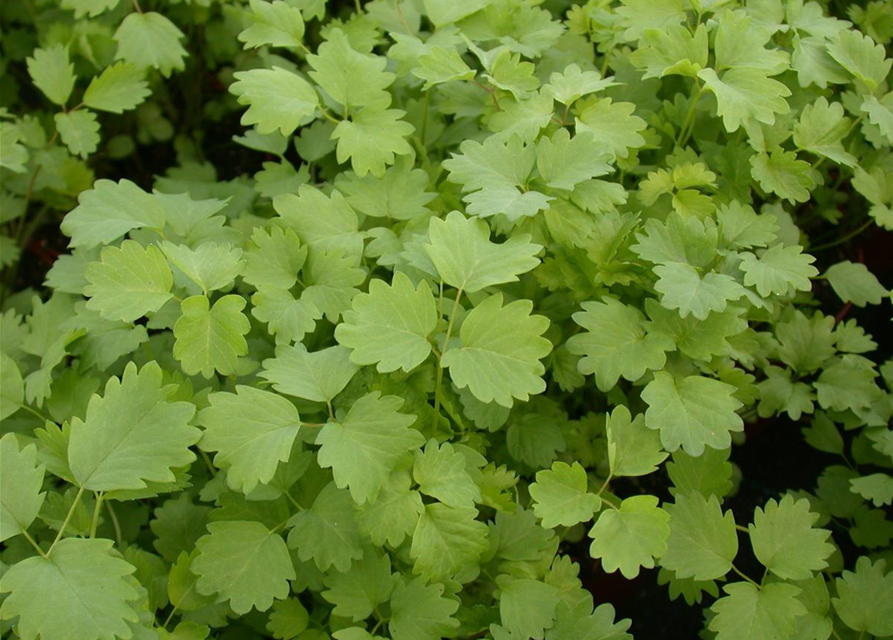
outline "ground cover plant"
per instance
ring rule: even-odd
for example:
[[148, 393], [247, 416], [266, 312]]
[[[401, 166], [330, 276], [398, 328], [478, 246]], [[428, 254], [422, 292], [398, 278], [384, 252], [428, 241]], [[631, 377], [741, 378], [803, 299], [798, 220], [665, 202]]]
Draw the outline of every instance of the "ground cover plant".
[[[840, 640], [893, 637], [893, 348], [889, 325], [893, 215], [893, 100], [889, 80], [893, 9], [889, 2], [682, 0], [382, 0], [348, 3], [319, 0], [25, 0], [0, 4], [0, 255], [4, 267], [0, 324], [0, 635], [27, 640], [199, 639], [586, 640], [673, 638]], [[614, 576], [652, 599], [619, 613], [598, 585]], [[751, 458], [798, 473], [790, 486], [747, 465]], [[691, 627], [668, 626], [682, 612]]]

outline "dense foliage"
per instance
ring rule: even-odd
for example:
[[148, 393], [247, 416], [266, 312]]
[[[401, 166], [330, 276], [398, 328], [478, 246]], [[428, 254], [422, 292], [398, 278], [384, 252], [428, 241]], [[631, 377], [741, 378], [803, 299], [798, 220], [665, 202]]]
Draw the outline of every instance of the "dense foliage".
[[[648, 570], [678, 605], [703, 608], [705, 639], [742, 640], [893, 637], [893, 362], [850, 313], [855, 306], [889, 317], [889, 292], [850, 247], [854, 238], [893, 229], [893, 97], [889, 83], [893, 6], [884, 0], [840, 6], [807, 0], [387, 0], [341, 5], [320, 0], [23, 0], [1, 3], [0, 156], [3, 287], [0, 429], [0, 594], [3, 637], [47, 640], [257, 638], [336, 640], [472, 638], [570, 640], [626, 640], [631, 624], [581, 586], [593, 562], [630, 580]], [[795, 429], [832, 463], [806, 485], [733, 515], [727, 503], [741, 479], [729, 459], [747, 425], [776, 416], [767, 429]], [[59, 223], [72, 249], [53, 262], [52, 231]], [[52, 261], [44, 287], [33, 276]]]

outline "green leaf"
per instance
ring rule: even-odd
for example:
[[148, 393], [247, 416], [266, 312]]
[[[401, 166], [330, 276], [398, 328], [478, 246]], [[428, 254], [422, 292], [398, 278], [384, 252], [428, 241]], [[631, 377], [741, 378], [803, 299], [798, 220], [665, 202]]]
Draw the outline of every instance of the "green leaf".
[[701, 23], [692, 35], [688, 29], [679, 25], [669, 26], [666, 30], [658, 29], [646, 29], [642, 35], [640, 47], [630, 56], [630, 60], [635, 66], [646, 69], [642, 79], [657, 78], [676, 74], [696, 78], [698, 72], [707, 66], [708, 56], [708, 37], [706, 28]]
[[460, 20], [482, 9], [490, 4], [489, 0], [458, 0], [445, 5], [435, 0], [424, 0], [424, 8], [428, 17], [437, 28]]
[[349, 493], [345, 490], [339, 490], [332, 481], [325, 486], [317, 496], [311, 508], [300, 511], [288, 522], [293, 527], [288, 536], [288, 546], [297, 549], [297, 555], [303, 563], [312, 559], [320, 571], [327, 571], [333, 566], [337, 572], [345, 573], [349, 570], [353, 561], [363, 558], [362, 539], [358, 531], [354, 505]]
[[88, 404], [85, 421], [75, 416], [71, 420], [71, 433], [68, 455], [69, 466], [79, 487], [95, 491], [107, 491], [145, 488], [148, 482], [173, 482], [176, 478], [171, 469], [188, 465], [197, 458], [189, 448], [199, 440], [202, 432], [188, 424], [196, 411], [191, 403], [170, 400], [174, 388], [163, 385], [161, 368], [154, 362], [147, 363], [140, 371], [131, 361], [125, 368], [122, 378], [111, 377], [106, 384], [103, 397], [93, 395]]
[[552, 343], [542, 336], [549, 326], [548, 318], [531, 314], [533, 303], [527, 300], [517, 300], [503, 306], [503, 295], [499, 293], [484, 300], [467, 315], [460, 329], [461, 346], [449, 348], [443, 354], [441, 360], [442, 366], [448, 368], [453, 382], [460, 388], [467, 388], [482, 402], [494, 402], [510, 408], [515, 398], [526, 402], [530, 395], [542, 393], [547, 386], [541, 377], [546, 370], [540, 361], [552, 350]]
[[86, 265], [85, 275], [90, 284], [84, 288], [84, 295], [88, 297], [87, 308], [98, 312], [105, 319], [132, 322], [150, 313], [158, 311], [172, 296], [170, 290], [173, 284], [173, 277], [163, 254], [153, 244], [145, 248], [135, 241], [125, 240], [120, 247], [106, 247], [102, 250], [99, 262], [91, 262]]
[[874, 42], [870, 36], [862, 34], [854, 30], [846, 29], [839, 32], [836, 39], [827, 45], [827, 50], [831, 57], [872, 92], [885, 81], [893, 64], [893, 60], [887, 59], [884, 46]]
[[831, 531], [812, 528], [820, 516], [810, 511], [809, 501], [805, 499], [796, 500], [788, 494], [778, 502], [770, 498], [764, 509], [755, 508], [754, 521], [749, 527], [750, 539], [757, 559], [772, 573], [784, 580], [804, 580], [812, 577], [813, 573], [828, 567], [827, 559], [835, 550], [834, 546], [827, 542]]
[[129, 180], [122, 180], [117, 183], [109, 180], [98, 180], [91, 189], [82, 192], [78, 198], [79, 205], [66, 216], [61, 225], [61, 230], [71, 238], [70, 246], [86, 249], [113, 242], [133, 229], [146, 228], [161, 229], [165, 222], [165, 210], [155, 197], [145, 192]]
[[0, 478], [4, 491], [0, 497], [0, 542], [4, 541], [26, 531], [40, 511], [47, 493], [41, 491], [45, 473], [45, 465], [38, 463], [38, 449], [33, 443], [20, 448], [17, 437], [13, 434], [8, 433], [0, 439]]
[[739, 127], [753, 120], [771, 125], [775, 123], [775, 114], [787, 114], [791, 110], [784, 98], [791, 95], [790, 90], [782, 83], [769, 78], [766, 71], [748, 67], [736, 67], [725, 72], [721, 79], [713, 69], [707, 68], [700, 71], [697, 76], [705, 82], [705, 88], [714, 93], [718, 102], [717, 111], [722, 118], [727, 133], [737, 131]]
[[302, 300], [311, 304], [331, 322], [336, 323], [342, 313], [350, 308], [352, 300], [359, 292], [358, 286], [366, 280], [366, 274], [362, 269], [357, 267], [355, 258], [344, 254], [341, 249], [329, 251], [312, 251], [305, 273], [307, 287], [302, 294]]
[[0, 352], [0, 402], [0, 420], [4, 420], [13, 415], [24, 405], [24, 385], [21, 372], [16, 362], [4, 353]]
[[303, 77], [277, 66], [270, 69], [253, 69], [232, 74], [237, 81], [230, 86], [230, 92], [237, 96], [239, 104], [250, 106], [243, 115], [240, 122], [244, 125], [255, 125], [259, 134], [267, 134], [279, 131], [285, 136], [292, 134], [298, 127], [313, 118], [319, 103], [319, 99], [313, 87]]
[[102, 73], [92, 79], [83, 96], [83, 104], [93, 109], [119, 114], [134, 109], [146, 99], [151, 93], [146, 80], [144, 71], [127, 62], [118, 62], [104, 69]]
[[251, 313], [257, 319], [262, 322], [268, 323], [270, 333], [275, 335], [277, 345], [288, 344], [301, 340], [305, 334], [312, 332], [316, 325], [316, 321], [323, 317], [322, 312], [312, 303], [307, 300], [300, 299], [296, 300], [288, 290], [275, 287], [269, 287], [256, 292], [251, 298], [253, 306]]
[[73, 89], [76, 78], [74, 71], [74, 65], [69, 62], [68, 49], [60, 44], [57, 44], [45, 49], [40, 48], [33, 50], [33, 55], [26, 60], [28, 72], [35, 86], [39, 89], [54, 103], [58, 105], [65, 105]]
[[100, 126], [95, 115], [87, 110], [78, 110], [65, 113], [57, 113], [54, 117], [54, 121], [61, 140], [68, 148], [71, 154], [85, 159], [97, 150], [100, 139]]
[[797, 598], [801, 591], [799, 587], [783, 583], [771, 583], [759, 588], [749, 583], [738, 582], [723, 586], [723, 590], [727, 595], [716, 601], [710, 609], [716, 614], [707, 627], [716, 633], [717, 640], [747, 640], [755, 638], [777, 639], [792, 638], [797, 625], [797, 618], [806, 614], [807, 610]]
[[813, 177], [813, 170], [807, 162], [797, 159], [796, 153], [779, 150], [773, 150], [771, 154], [761, 153], [752, 156], [750, 160], [753, 178], [759, 182], [761, 188], [767, 192], [775, 194], [791, 203], [804, 202], [810, 200], [810, 190], [814, 188], [816, 183]]
[[586, 132], [590, 133], [596, 142], [605, 145], [610, 149], [612, 156], [619, 158], [627, 158], [631, 149], [636, 149], [645, 145], [645, 141], [640, 132], [647, 128], [647, 123], [640, 117], [633, 115], [636, 109], [636, 105], [626, 102], [613, 103], [611, 98], [604, 98], [596, 101], [586, 107], [577, 118], [575, 125], [577, 135]]
[[193, 249], [183, 245], [177, 245], [164, 240], [162, 247], [165, 254], [171, 262], [191, 280], [200, 287], [206, 296], [210, 291], [227, 288], [243, 270], [245, 263], [241, 258], [242, 254], [241, 249], [232, 248], [229, 244], [219, 244], [212, 242], [206, 242]]
[[628, 409], [622, 405], [617, 407], [607, 416], [606, 428], [610, 469], [613, 476], [641, 476], [655, 472], [669, 454], [662, 448], [659, 434], [645, 426], [645, 415], [640, 413], [633, 420]]
[[433, 45], [429, 50], [418, 58], [418, 65], [412, 69], [412, 74], [425, 81], [423, 88], [424, 92], [436, 85], [461, 80], [468, 80], [473, 78], [475, 73], [465, 62], [456, 50]]
[[596, 495], [588, 492], [588, 481], [586, 470], [576, 461], [572, 466], [560, 461], [555, 461], [550, 469], [537, 472], [535, 483], [529, 485], [530, 496], [533, 500], [533, 508], [543, 527], [554, 528], [559, 525], [569, 527], [590, 520], [592, 516], [601, 506], [601, 499]]
[[258, 227], [252, 235], [252, 245], [244, 254], [245, 266], [241, 275], [244, 281], [261, 289], [272, 288], [287, 290], [297, 283], [297, 275], [307, 259], [308, 248], [302, 245], [296, 233], [290, 229], [283, 229], [279, 227], [272, 227], [268, 230]]
[[402, 471], [391, 474], [388, 484], [383, 485], [376, 501], [372, 503], [368, 502], [360, 508], [358, 515], [358, 523], [361, 532], [369, 537], [375, 545], [382, 546], [386, 543], [395, 548], [400, 546], [407, 535], [411, 534], [416, 528], [420, 515], [424, 510], [421, 496], [418, 491], [410, 490], [411, 481], [410, 474]]
[[467, 470], [466, 457], [461, 453], [456, 451], [449, 442], [438, 445], [436, 440], [431, 439], [423, 450], [416, 451], [413, 467], [413, 475], [421, 493], [428, 495], [452, 507], [470, 507], [481, 500], [480, 490]]
[[360, 178], [350, 173], [341, 173], [336, 179], [336, 185], [345, 195], [350, 206], [367, 216], [389, 218], [400, 220], [409, 220], [430, 214], [430, 210], [426, 205], [438, 195], [428, 190], [429, 180], [428, 175], [421, 169], [406, 170], [402, 162], [386, 170], [383, 178], [377, 178], [370, 174]]
[[893, 597], [893, 572], [885, 574], [886, 562], [880, 559], [873, 563], [865, 556], [858, 558], [854, 571], [844, 570], [841, 576], [835, 579], [837, 595], [832, 601], [835, 610], [842, 621], [851, 629], [881, 637], [893, 635], [893, 610], [878, 603], [890, 602]]
[[835, 264], [826, 271], [823, 277], [827, 279], [832, 288], [841, 300], [845, 302], [850, 302], [862, 308], [868, 304], [877, 305], [888, 295], [888, 291], [880, 284], [875, 275], [868, 270], [863, 263], [854, 263], [847, 260]]
[[289, 580], [294, 580], [296, 576], [285, 542], [280, 535], [269, 530], [260, 522], [236, 521], [224, 521], [208, 523], [208, 534], [199, 539], [195, 546], [199, 553], [190, 567], [197, 576], [196, 589], [202, 595], [217, 595], [218, 602], [227, 601], [235, 613], [243, 615], [254, 609], [267, 611], [276, 599], [285, 599], [290, 592]]
[[798, 148], [818, 154], [851, 168], [857, 166], [857, 159], [843, 148], [842, 141], [850, 131], [851, 121], [844, 116], [843, 104], [836, 102], [829, 103], [824, 97], [820, 97], [814, 102], [805, 106], [801, 112], [799, 120], [794, 126], [793, 139]]
[[755, 288], [761, 296], [766, 297], [772, 294], [786, 296], [796, 291], [809, 291], [811, 287], [810, 278], [816, 277], [819, 272], [811, 264], [816, 261], [812, 255], [802, 253], [802, 247], [796, 245], [788, 246], [778, 244], [763, 252], [759, 257], [749, 252], [742, 253], [740, 268], [744, 273], [744, 284]]
[[32, 556], [13, 565], [4, 573], [0, 592], [9, 593], [0, 607], [0, 619], [9, 620], [17, 618], [16, 634], [24, 640], [49, 639], [70, 640], [104, 640], [114, 637], [130, 638], [133, 634], [129, 625], [138, 619], [132, 603], [140, 596], [128, 578], [136, 569], [112, 550], [112, 540], [64, 538], [56, 544], [50, 557]]
[[535, 165], [535, 148], [531, 145], [525, 145], [518, 136], [514, 136], [503, 142], [497, 136], [491, 136], [482, 143], [472, 140], [465, 140], [459, 147], [461, 154], [453, 154], [441, 164], [450, 172], [449, 181], [462, 185], [465, 192], [487, 189], [511, 188], [524, 186], [527, 178]]
[[329, 402], [344, 389], [360, 368], [350, 361], [350, 349], [340, 346], [335, 346], [314, 352], [309, 352], [301, 343], [293, 345], [276, 347], [276, 357], [263, 361], [263, 370], [259, 375], [273, 384], [274, 389], [281, 393], [316, 402]]
[[288, 460], [301, 425], [298, 412], [289, 401], [273, 393], [239, 384], [236, 388], [236, 394], [223, 392], [211, 393], [208, 397], [209, 405], [198, 414], [197, 423], [204, 428], [200, 446], [203, 451], [216, 451], [214, 462], [216, 466], [227, 471], [226, 480], [230, 487], [246, 494], [250, 493], [258, 484], [267, 484], [272, 480], [279, 463]]
[[554, 72], [550, 75], [549, 82], [542, 90], [561, 104], [569, 105], [584, 96], [601, 91], [606, 88], [616, 85], [612, 78], [602, 78], [598, 71], [588, 69], [584, 71], [578, 64], [573, 63], [566, 66], [562, 72]]
[[335, 336], [339, 343], [352, 349], [351, 360], [357, 364], [366, 365], [376, 364], [379, 372], [388, 372], [400, 369], [409, 372], [423, 362], [431, 352], [430, 336], [437, 324], [437, 311], [433, 294], [427, 282], [422, 281], [414, 288], [410, 279], [401, 272], [396, 272], [389, 287], [383, 280], [374, 279], [370, 282], [369, 291], [353, 298], [352, 311], [344, 313], [344, 321], [336, 327]]
[[264, 45], [269, 45], [274, 47], [301, 48], [305, 29], [304, 20], [299, 7], [292, 6], [281, 0], [270, 2], [262, 0], [251, 0], [250, 4], [252, 12], [251, 20], [252, 24], [238, 35], [239, 42], [244, 42], [246, 48], [257, 48]]
[[721, 14], [718, 20], [714, 47], [716, 58], [715, 66], [719, 69], [739, 67], [760, 69], [773, 76], [789, 68], [789, 55], [782, 49], [766, 49], [765, 46], [769, 40], [769, 33], [756, 27], [753, 17], [729, 11]]
[[288, 598], [274, 602], [269, 618], [266, 629], [271, 632], [274, 638], [284, 640], [291, 640], [299, 636], [309, 625], [309, 614], [297, 598]]
[[598, 143], [591, 137], [584, 134], [571, 137], [567, 129], [562, 128], [555, 132], [551, 138], [543, 136], [538, 143], [536, 149], [537, 162], [536, 166], [541, 178], [547, 186], [570, 191], [578, 184], [592, 178], [605, 175], [613, 171], [607, 161], [611, 155], [606, 147]]
[[874, 125], [878, 127], [881, 133], [889, 143], [893, 144], [893, 93], [888, 93], [879, 100], [873, 96], [867, 96], [861, 107], [861, 111], [868, 114], [868, 120]]
[[170, 499], [154, 510], [154, 518], [148, 523], [155, 538], [153, 544], [154, 548], [168, 562], [175, 562], [182, 552], [188, 552], [194, 547], [194, 543], [205, 533], [207, 520], [210, 507], [193, 504], [188, 494], [182, 493], [176, 498]]
[[669, 515], [659, 507], [657, 497], [648, 495], [629, 497], [621, 502], [620, 509], [607, 509], [602, 512], [589, 534], [592, 539], [590, 550], [592, 557], [601, 560], [604, 570], [609, 573], [619, 570], [626, 579], [636, 578], [642, 568], [654, 568], [656, 558], [660, 558], [667, 552], [667, 540], [671, 530], [668, 524], [671, 520]]
[[695, 267], [681, 262], [674, 262], [656, 267], [652, 270], [659, 278], [654, 287], [661, 295], [661, 305], [669, 309], [677, 309], [683, 318], [691, 314], [700, 321], [706, 319], [711, 312], [722, 312], [726, 308], [728, 301], [737, 300], [746, 294], [746, 290], [732, 276], [714, 272], [709, 272], [701, 276]]
[[850, 409], [856, 411], [866, 409], [884, 396], [874, 380], [878, 376], [870, 360], [855, 355], [847, 354], [840, 357], [824, 369], [818, 379], [813, 384], [817, 392], [819, 404], [822, 408], [843, 411]]
[[155, 12], [132, 12], [125, 17], [113, 36], [118, 45], [115, 59], [131, 63], [138, 69], [155, 68], [165, 77], [169, 77], [172, 71], [183, 71], [185, 67], [185, 58], [188, 54], [179, 42], [185, 36], [167, 17]]
[[369, 173], [376, 177], [383, 177], [387, 166], [395, 163], [395, 155], [404, 155], [412, 153], [412, 148], [405, 138], [414, 132], [415, 127], [402, 119], [406, 112], [398, 109], [381, 109], [376, 106], [362, 108], [351, 120], [343, 120], [336, 126], [331, 138], [337, 140], [336, 156], [339, 163], [343, 163], [350, 159], [352, 168], [357, 175], [362, 177]]
[[422, 434], [410, 428], [416, 417], [398, 412], [404, 401], [395, 396], [380, 396], [380, 392], [376, 391], [366, 395], [354, 402], [346, 416], [336, 421], [331, 421], [321, 430], [316, 439], [316, 444], [321, 445], [318, 455], [318, 464], [324, 468], [332, 468], [335, 483], [340, 489], [348, 488], [354, 501], [358, 504], [376, 501], [382, 487], [388, 484], [391, 472], [403, 461], [408, 462], [410, 458], [408, 453], [421, 447], [425, 443]]
[[250, 329], [250, 323], [242, 312], [246, 304], [245, 299], [237, 295], [228, 295], [218, 299], [212, 307], [207, 297], [201, 294], [184, 299], [180, 306], [182, 314], [174, 326], [175, 343], [173, 349], [173, 354], [188, 375], [201, 374], [210, 380], [215, 371], [223, 375], [230, 375], [236, 371], [239, 357], [248, 354], [248, 347], [244, 336]]
[[391, 597], [390, 605], [392, 614], [387, 626], [393, 640], [440, 640], [445, 635], [450, 633], [459, 626], [459, 621], [452, 617], [459, 608], [459, 601], [443, 596], [444, 588], [442, 584], [426, 584], [422, 578], [416, 578], [407, 583], [398, 582]]
[[614, 298], [606, 296], [597, 302], [582, 302], [583, 311], [572, 314], [574, 321], [587, 331], [570, 337], [566, 343], [569, 351], [573, 354], [582, 356], [578, 365], [579, 371], [585, 375], [594, 374], [596, 384], [601, 391], [606, 392], [615, 386], [620, 377], [631, 382], [638, 380], [648, 371], [661, 369], [666, 364], [666, 352], [676, 350], [672, 339], [663, 333], [649, 331], [653, 327], [636, 307], [625, 304]]
[[414, 572], [427, 580], [437, 581], [450, 578], [464, 569], [476, 565], [480, 557], [487, 549], [487, 525], [476, 520], [477, 510], [471, 507], [455, 507], [445, 504], [433, 503], [425, 506], [413, 533], [410, 556], [414, 562]]
[[516, 578], [504, 575], [498, 577], [497, 582], [499, 589], [499, 611], [502, 624], [508, 631], [518, 637], [542, 638], [546, 627], [551, 627], [555, 618], [555, 612], [560, 599], [556, 587], [541, 581], [527, 578]]
[[[302, 185], [296, 194], [286, 194], [275, 198], [273, 204], [285, 223], [296, 231], [300, 240], [312, 249], [319, 249], [311, 256], [311, 262], [318, 261], [330, 262], [340, 249], [343, 253], [343, 257], [360, 256], [363, 251], [363, 236], [358, 231], [359, 222], [356, 214], [341, 193], [334, 189], [329, 196], [311, 185]], [[322, 251], [332, 252], [327, 259]]]
[[356, 51], [343, 31], [336, 28], [328, 32], [326, 41], [319, 46], [316, 54], [307, 56], [307, 61], [313, 70], [309, 72], [310, 77], [336, 102], [348, 109], [384, 102], [385, 106], [390, 103], [390, 95], [384, 90], [394, 82], [395, 74], [385, 71], [386, 59], [380, 56], [368, 55]]
[[120, 0], [62, 0], [61, 6], [66, 9], [73, 9], [75, 18], [80, 19], [87, 15], [92, 18], [117, 6]]
[[356, 622], [362, 621], [371, 615], [378, 605], [388, 600], [398, 577], [391, 573], [391, 560], [387, 553], [380, 555], [372, 553], [365, 553], [363, 558], [353, 564], [350, 571], [346, 573], [330, 573], [325, 576], [324, 583], [327, 588], [321, 595], [327, 601], [334, 605], [333, 614], [343, 618], [348, 618]]
[[708, 499], [698, 493], [676, 493], [675, 503], [666, 505], [665, 510], [670, 514], [670, 532], [667, 541], [667, 550], [661, 560], [661, 565], [675, 572], [678, 578], [693, 578], [697, 580], [711, 580], [720, 578], [730, 571], [738, 549], [738, 541], [734, 517], [731, 511], [723, 512], [715, 494]]
[[664, 371], [654, 373], [654, 379], [647, 385], [642, 393], [642, 398], [649, 406], [645, 414], [645, 423], [648, 428], [660, 431], [661, 441], [666, 451], [673, 452], [682, 447], [686, 453], [696, 456], [700, 455], [707, 446], [717, 449], [725, 449], [731, 445], [731, 432], [743, 431], [743, 421], [735, 411], [743, 405], [733, 395], [737, 389], [729, 384], [700, 376], [694, 375], [677, 380], [672, 374]]
[[853, 492], [857, 493], [867, 500], [871, 500], [875, 507], [879, 507], [893, 503], [893, 477], [882, 473], [876, 473], [851, 480], [850, 484]]
[[539, 211], [549, 209], [549, 202], [555, 199], [535, 191], [521, 191], [515, 187], [499, 187], [495, 188], [486, 188], [462, 197], [467, 204], [466, 212], [484, 218], [503, 214], [510, 222], [515, 222], [522, 218], [535, 216]]

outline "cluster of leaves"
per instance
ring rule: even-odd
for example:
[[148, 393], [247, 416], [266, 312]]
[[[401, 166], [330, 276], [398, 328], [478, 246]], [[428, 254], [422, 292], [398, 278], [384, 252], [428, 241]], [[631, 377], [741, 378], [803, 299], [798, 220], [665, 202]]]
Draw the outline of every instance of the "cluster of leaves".
[[[46, 295], [7, 282], [0, 321], [0, 482], [0, 616], [3, 634], [25, 640], [170, 638], [598, 640], [631, 638], [610, 605], [593, 602], [567, 549], [582, 543], [605, 570], [631, 578], [655, 567], [671, 598], [705, 606], [705, 636], [722, 640], [893, 637], [893, 519], [893, 361], [879, 362], [876, 343], [855, 321], [822, 313], [814, 289], [833, 294], [832, 305], [886, 305], [890, 293], [860, 261], [816, 261], [862, 230], [893, 227], [893, 105], [886, 48], [893, 32], [889, 2], [852, 6], [846, 22], [815, 0], [591, 0], [585, 4], [528, 0], [376, 0], [340, 10], [322, 0], [166, 1], [62, 0], [60, 9], [26, 1], [0, 7], [5, 22], [22, 25], [4, 36], [4, 63], [47, 98], [40, 111], [14, 116], [28, 91], [0, 114], [3, 264], [15, 270], [19, 251], [50, 212], [68, 210], [61, 227], [72, 249], [49, 270]], [[738, 518], [724, 504], [736, 485], [730, 454], [748, 422], [784, 414], [800, 423], [807, 444], [838, 459], [808, 490], [791, 491]], [[232, 142], [265, 155], [260, 171], [223, 181], [202, 154], [201, 118], [219, 122], [232, 113], [248, 128]], [[110, 171], [94, 183], [96, 162], [139, 156], [138, 144], [171, 139], [178, 112], [177, 165], [143, 186]], [[230, 94], [178, 108], [168, 77], [178, 70], [198, 94], [195, 79], [210, 73]], [[648, 475], [668, 478], [671, 503], [629, 487]], [[738, 563], [739, 545], [748, 546], [764, 574], [748, 576]]]

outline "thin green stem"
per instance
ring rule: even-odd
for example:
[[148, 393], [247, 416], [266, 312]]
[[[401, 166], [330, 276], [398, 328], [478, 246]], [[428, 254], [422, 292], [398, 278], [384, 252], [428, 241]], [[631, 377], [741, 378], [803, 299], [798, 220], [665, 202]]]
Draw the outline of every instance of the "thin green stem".
[[34, 415], [45, 422], [51, 422], [51, 420], [38, 411], [29, 406], [25, 404], [22, 404], [21, 407], [23, 409]]
[[604, 482], [598, 491], [596, 495], [601, 496], [601, 495], [607, 487], [613, 477], [613, 472], [611, 472], [605, 480]]
[[682, 147], [688, 140], [693, 132], [697, 105], [703, 92], [700, 81], [695, 77], [695, 86], [696, 90], [693, 97], [678, 137], [676, 141], [676, 147]]
[[335, 417], [333, 407], [330, 400], [326, 401], [328, 415], [330, 423], [331, 422], [335, 422]]
[[[162, 629], [166, 629], [168, 625], [171, 621], [173, 617], [178, 610], [178, 606], [174, 606], [169, 614], [164, 621], [162, 625]], [[194, 588], [190, 587], [189, 592]]]
[[74, 499], [71, 507], [46, 555], [48, 557], [50, 556], [57, 543], [61, 540], [64, 533], [72, 517], [75, 510], [79, 503], [84, 492], [84, 487], [80, 487]]
[[199, 453], [210, 473], [212, 478], [216, 476], [217, 471], [213, 464], [213, 462], [205, 451], [199, 448]]
[[741, 525], [736, 524], [735, 527], [737, 530], [747, 534], [750, 534], [749, 529]]
[[452, 332], [454, 324], [458, 311], [461, 296], [463, 292], [462, 288], [459, 288], [455, 297], [450, 317], [444, 339], [437, 362], [437, 370], [435, 390], [435, 397], [433, 425], [436, 430], [441, 402], [441, 392], [443, 373], [442, 358], [447, 349]]
[[98, 527], [99, 520], [99, 516], [103, 500], [103, 492], [97, 492], [95, 495], [95, 504], [91, 524], [89, 538], [95, 538]]
[[861, 225], [856, 229], [843, 237], [831, 242], [816, 247], [812, 247], [808, 250], [813, 253], [835, 247], [845, 243], [860, 234], [873, 224], [874, 224], [874, 218], [869, 218]]
[[24, 530], [22, 530], [22, 534], [25, 539], [31, 544], [40, 556], [44, 558], [48, 558], [48, 554], [43, 551], [32, 537]]
[[299, 511], [303, 511], [304, 507], [293, 498], [287, 490], [284, 494], [291, 504], [296, 507]]
[[122, 533], [118, 519], [110, 501], [105, 501], [104, 503], [114, 530], [115, 538], [117, 546], [122, 546], [123, 542]]
[[733, 563], [731, 567], [733, 571], [743, 579], [758, 589], [761, 589], [760, 585], [750, 578], [736, 567]]

